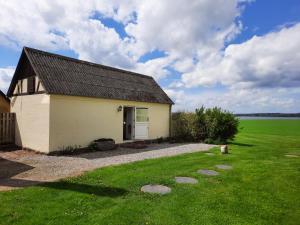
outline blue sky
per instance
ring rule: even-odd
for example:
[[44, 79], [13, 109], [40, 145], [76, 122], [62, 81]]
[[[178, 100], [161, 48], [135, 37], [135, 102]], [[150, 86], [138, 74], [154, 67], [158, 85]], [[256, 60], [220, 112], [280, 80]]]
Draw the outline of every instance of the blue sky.
[[46, 1], [42, 3], [32, 0], [22, 3], [13, 0], [8, 2], [0, 2], [1, 9], [0, 16], [0, 88], [6, 91], [24, 45], [60, 54], [134, 71], [153, 76], [176, 103], [174, 110], [191, 111], [202, 105], [209, 107], [218, 106], [237, 113], [264, 112], [300, 112], [300, 4], [299, 0], [276, 0], [272, 1], [262, 0], [253, 1], [223, 0], [190, 0], [189, 5], [183, 0], [147, 1], [90, 1], [83, 6], [83, 1]]

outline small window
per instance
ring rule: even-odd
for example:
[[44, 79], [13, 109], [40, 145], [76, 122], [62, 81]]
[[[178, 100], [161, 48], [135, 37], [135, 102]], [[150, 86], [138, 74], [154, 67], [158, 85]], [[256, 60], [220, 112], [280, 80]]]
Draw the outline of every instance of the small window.
[[33, 94], [35, 91], [35, 78], [33, 75], [32, 77], [28, 77], [27, 82], [27, 88], [28, 94]]
[[136, 111], [136, 122], [146, 122], [150, 121], [148, 119], [148, 109], [146, 108], [137, 108]]

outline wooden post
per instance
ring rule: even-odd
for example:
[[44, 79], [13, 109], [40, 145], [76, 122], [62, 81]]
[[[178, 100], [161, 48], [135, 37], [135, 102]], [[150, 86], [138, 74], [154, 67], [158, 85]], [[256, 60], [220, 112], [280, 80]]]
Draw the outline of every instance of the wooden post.
[[15, 113], [0, 113], [0, 145], [7, 144], [14, 144], [15, 140]]

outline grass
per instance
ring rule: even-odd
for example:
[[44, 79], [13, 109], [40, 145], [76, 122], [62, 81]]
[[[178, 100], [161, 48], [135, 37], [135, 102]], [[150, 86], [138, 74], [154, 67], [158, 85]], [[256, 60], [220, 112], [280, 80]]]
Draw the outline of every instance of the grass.
[[[257, 121], [241, 121], [241, 131], [234, 142], [230, 144], [231, 155], [220, 155], [218, 149], [213, 149], [217, 156], [209, 156], [203, 153], [188, 154], [175, 157], [150, 160], [119, 166], [108, 167], [89, 172], [82, 176], [58, 182], [7, 192], [0, 193], [0, 224], [85, 224], [160, 224], [164, 225], [173, 224], [252, 224], [283, 224], [288, 225], [299, 224], [300, 218], [300, 158], [287, 158], [284, 154], [296, 154], [300, 156], [300, 120], [261, 120]], [[172, 194], [162, 196], [144, 194], [139, 191], [141, 186], [149, 183], [166, 184], [172, 188]], [[235, 168], [230, 171], [220, 171], [220, 175], [216, 177], [208, 177], [195, 173], [199, 168], [214, 169], [216, 164], [230, 164]], [[174, 176], [190, 176], [198, 179], [199, 183], [195, 185], [177, 184], [173, 181]]]

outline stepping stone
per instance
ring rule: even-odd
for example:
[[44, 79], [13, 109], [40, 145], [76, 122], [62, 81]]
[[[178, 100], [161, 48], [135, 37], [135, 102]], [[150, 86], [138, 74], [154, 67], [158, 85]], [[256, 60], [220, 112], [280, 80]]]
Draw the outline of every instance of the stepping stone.
[[288, 157], [292, 157], [296, 158], [300, 156], [296, 155], [289, 154], [284, 156]]
[[205, 154], [210, 156], [214, 156], [216, 154], [212, 153], [208, 152], [209, 153], [205, 153]]
[[191, 184], [195, 184], [198, 183], [198, 180], [194, 178], [188, 177], [175, 177], [176, 184], [177, 183]]
[[213, 176], [217, 176], [219, 173], [216, 171], [212, 170], [202, 169], [203, 170], [198, 170], [197, 172], [204, 175]]
[[216, 168], [224, 170], [228, 170], [232, 169], [232, 166], [228, 165], [216, 165]]
[[171, 188], [168, 187], [163, 185], [146, 185], [141, 188], [142, 193], [143, 192], [148, 193], [159, 194], [163, 195], [167, 194], [171, 192]]

